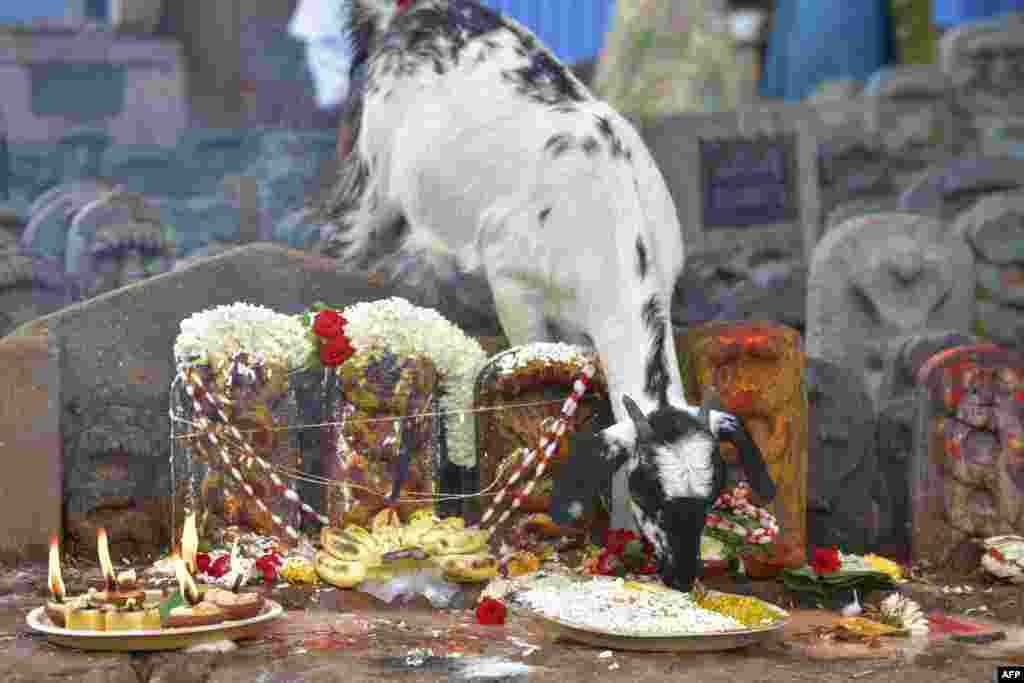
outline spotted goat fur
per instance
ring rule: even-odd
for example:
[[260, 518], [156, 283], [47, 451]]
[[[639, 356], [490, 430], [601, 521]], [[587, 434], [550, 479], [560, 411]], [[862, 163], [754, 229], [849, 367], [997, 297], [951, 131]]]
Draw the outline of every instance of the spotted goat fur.
[[[613, 477], [613, 524], [639, 527], [661, 552], [664, 579], [677, 587], [693, 581], [688, 568], [703, 525], [703, 510], [721, 483], [708, 473], [709, 459], [719, 436], [754, 445], [739, 419], [718, 410], [705, 414], [685, 401], [668, 312], [674, 285], [683, 270], [684, 252], [678, 216], [663, 178], [633, 125], [606, 104], [599, 101], [524, 27], [471, 0], [353, 0], [349, 29], [356, 68], [362, 70], [348, 107], [358, 133], [328, 213], [337, 228], [333, 252], [348, 263], [384, 272], [422, 290], [447, 282], [461, 305], [468, 292], [484, 289], [492, 295], [500, 325], [511, 344], [559, 340], [597, 349], [605, 372], [617, 424], [580, 445], [573, 459], [605, 464], [592, 469], [602, 476], [578, 482], [584, 489]], [[773, 486], [755, 445], [747, 465], [755, 493], [773, 495]]]

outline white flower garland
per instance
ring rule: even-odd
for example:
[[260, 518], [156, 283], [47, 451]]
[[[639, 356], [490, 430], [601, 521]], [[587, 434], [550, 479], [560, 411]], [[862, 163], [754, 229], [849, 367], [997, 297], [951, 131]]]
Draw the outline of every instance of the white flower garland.
[[552, 365], [561, 363], [578, 368], [589, 362], [579, 347], [560, 342], [536, 342], [518, 347], [500, 356], [496, 362], [501, 374], [514, 374], [517, 370], [529, 367], [530, 362], [539, 361]]
[[181, 330], [174, 344], [174, 356], [178, 368], [209, 364], [209, 352], [221, 352], [231, 343], [238, 343], [240, 351], [285, 357], [289, 370], [301, 368], [312, 350], [311, 342], [307, 336], [307, 331], [298, 318], [278, 313], [266, 307], [239, 302], [205, 310], [194, 314], [180, 323]]
[[[399, 355], [424, 354], [431, 358], [438, 370], [447, 391], [442, 400], [443, 410], [468, 411], [473, 410], [474, 386], [477, 375], [486, 362], [487, 356], [480, 344], [435, 310], [415, 306], [403, 298], [394, 297], [370, 302], [359, 302], [340, 311], [348, 322], [344, 332], [356, 349], [384, 347]], [[475, 421], [462, 413], [457, 420], [449, 420], [447, 424], [448, 442], [448, 458], [452, 463], [462, 467], [472, 467], [477, 461]]]

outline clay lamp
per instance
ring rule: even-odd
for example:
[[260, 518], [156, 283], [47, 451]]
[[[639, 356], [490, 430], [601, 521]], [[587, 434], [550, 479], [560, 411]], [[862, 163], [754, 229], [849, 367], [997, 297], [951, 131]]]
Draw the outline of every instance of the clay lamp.
[[79, 609], [86, 606], [86, 600], [84, 596], [73, 598], [68, 598], [66, 592], [61, 572], [58, 535], [55, 531], [51, 536], [50, 540], [48, 578], [48, 584], [50, 592], [50, 600], [46, 606], [46, 614], [54, 625], [62, 628], [66, 626], [67, 613], [73, 609]]
[[[265, 603], [264, 595], [259, 592], [240, 592], [241, 585], [245, 585], [252, 567], [245, 572], [239, 572], [235, 579], [231, 590], [215, 588], [206, 591], [203, 595], [203, 600], [213, 604], [225, 612], [227, 619], [234, 620], [243, 620], [255, 617], [262, 611]], [[238, 540], [236, 539], [231, 552], [228, 569], [229, 574], [237, 566], [238, 552]]]
[[168, 615], [166, 626], [173, 628], [204, 626], [218, 623], [224, 620], [225, 612], [214, 604], [203, 600], [201, 595], [184, 561], [179, 555], [175, 554], [171, 559], [174, 566], [179, 588], [185, 604], [171, 609]]
[[140, 588], [134, 570], [128, 570], [116, 575], [111, 561], [106, 529], [101, 527], [97, 531], [97, 546], [100, 565], [104, 577], [106, 591], [90, 592], [89, 597], [91, 602], [100, 606], [109, 605], [123, 606], [128, 600], [133, 600], [140, 606], [145, 600], [145, 591]]

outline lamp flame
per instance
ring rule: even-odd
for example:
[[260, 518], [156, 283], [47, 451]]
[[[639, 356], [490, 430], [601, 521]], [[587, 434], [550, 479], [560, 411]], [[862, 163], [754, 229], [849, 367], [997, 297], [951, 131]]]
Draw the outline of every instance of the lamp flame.
[[191, 576], [184, 561], [179, 555], [175, 554], [170, 558], [175, 569], [175, 573], [178, 581], [179, 589], [186, 602], [190, 606], [194, 606], [200, 602], [200, 598], [198, 589]]
[[198, 536], [195, 511], [190, 511], [185, 517], [181, 540], [181, 550], [184, 561], [190, 575], [196, 575], [198, 568], [197, 563], [198, 541]]
[[106, 587], [108, 592], [116, 592], [117, 588], [117, 584], [116, 577], [110, 555], [107, 534], [105, 528], [101, 527], [97, 531], [97, 545], [100, 567], [106, 582]]
[[57, 603], [63, 603], [66, 593], [61, 571], [59, 547], [58, 533], [54, 532], [50, 538], [48, 579], [48, 583], [53, 601]]

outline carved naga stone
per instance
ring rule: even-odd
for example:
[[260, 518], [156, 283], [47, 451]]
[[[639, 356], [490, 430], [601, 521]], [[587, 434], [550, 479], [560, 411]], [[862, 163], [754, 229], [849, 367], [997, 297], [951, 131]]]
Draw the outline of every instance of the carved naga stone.
[[[669, 315], [674, 285], [685, 267], [682, 231], [667, 185], [635, 128], [622, 116], [596, 98], [526, 28], [472, 0], [353, 0], [349, 26], [355, 63], [365, 63], [366, 77], [352, 93], [360, 101], [358, 138], [328, 214], [337, 223], [341, 257], [353, 265], [373, 266], [408, 284], [429, 290], [432, 283], [447, 282], [459, 298], [472, 289], [472, 279], [484, 280], [493, 296], [501, 326], [511, 345], [562, 341], [594, 349], [599, 354], [618, 430], [634, 428], [623, 398], [628, 394], [644, 414], [671, 416], [683, 422], [699, 419], [700, 409], [685, 400]], [[635, 528], [624, 472], [612, 477], [612, 525]], [[685, 441], [663, 441], [665, 472], [688, 460]], [[625, 443], [620, 433], [600, 437], [608, 449], [590, 459], [620, 462], [612, 445]], [[739, 423], [725, 413], [713, 412], [707, 423], [716, 438], [718, 428]]]
[[991, 536], [1024, 533], [1024, 355], [989, 344], [956, 347], [935, 355], [918, 372], [918, 424], [911, 472], [910, 495], [912, 507], [912, 552], [914, 560], [926, 559], [936, 564], [952, 563], [962, 568], [975, 568], [981, 552], [976, 542]]

